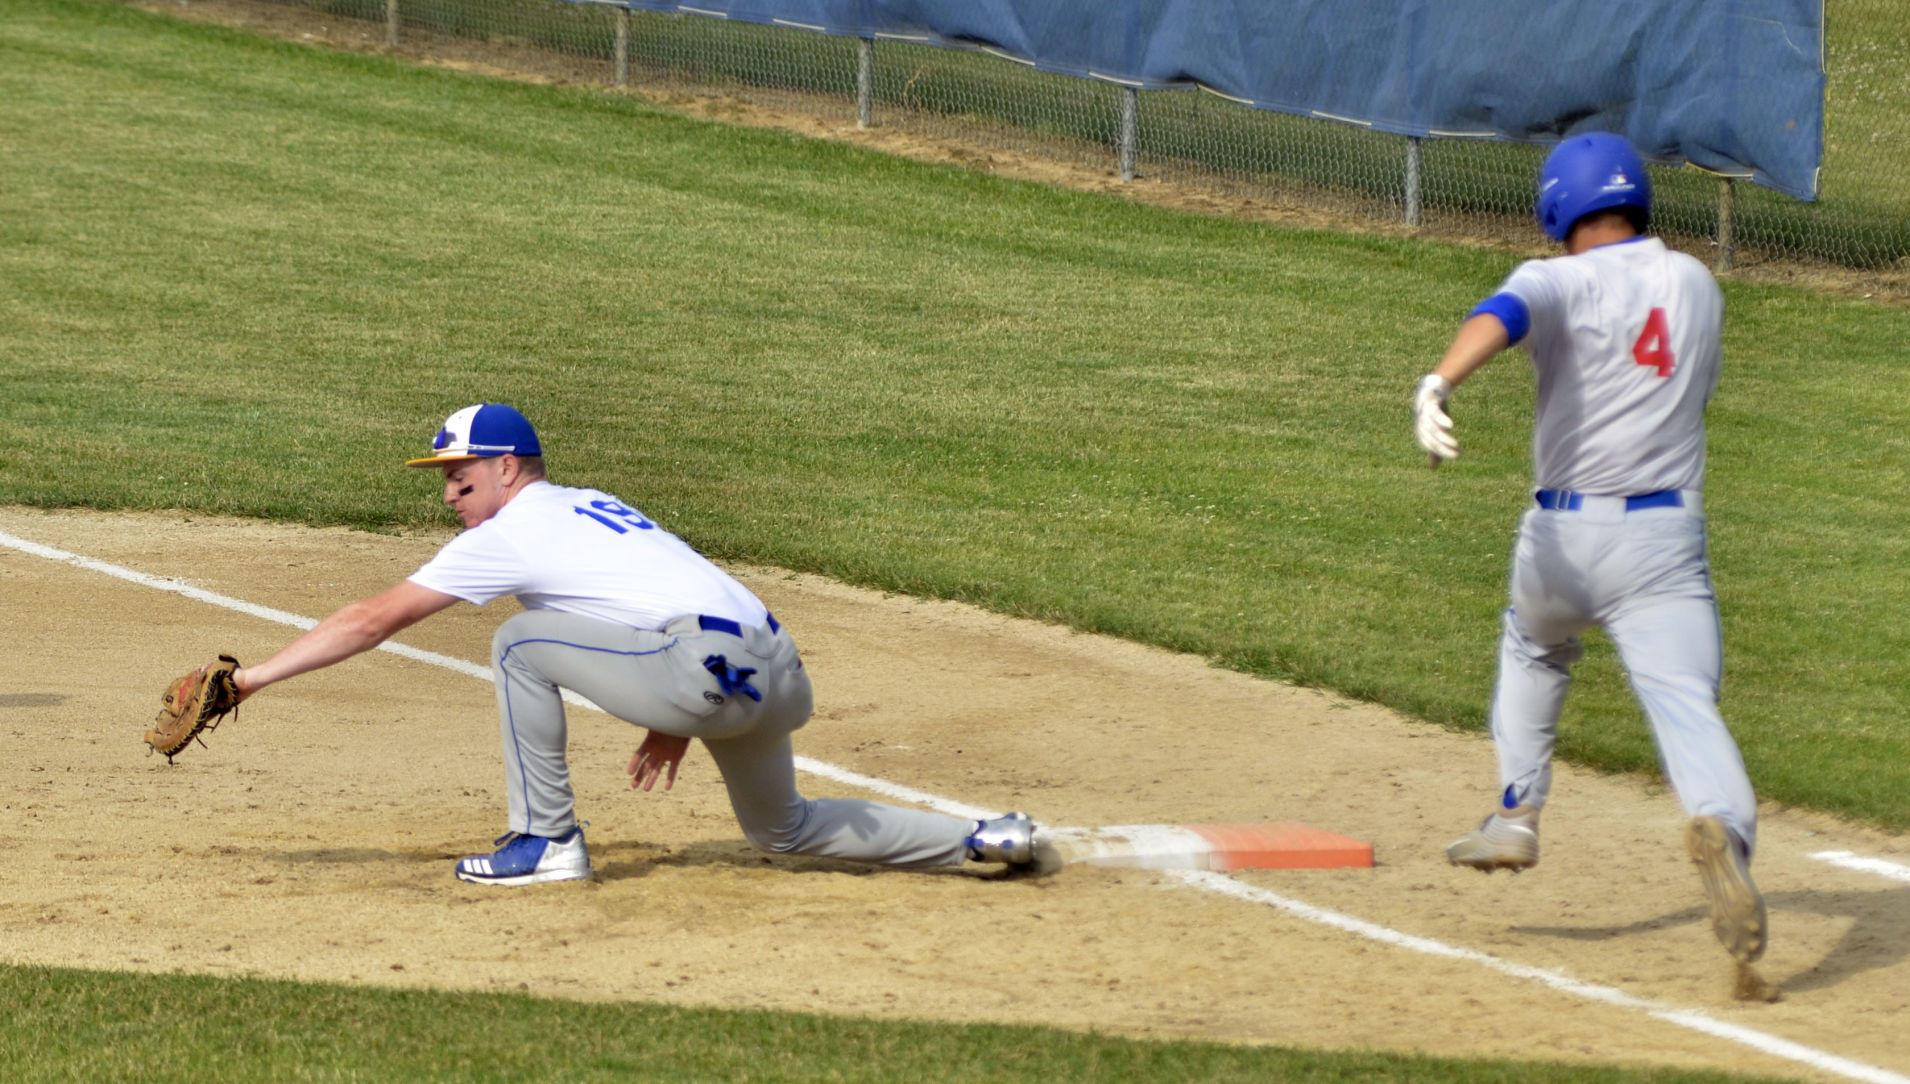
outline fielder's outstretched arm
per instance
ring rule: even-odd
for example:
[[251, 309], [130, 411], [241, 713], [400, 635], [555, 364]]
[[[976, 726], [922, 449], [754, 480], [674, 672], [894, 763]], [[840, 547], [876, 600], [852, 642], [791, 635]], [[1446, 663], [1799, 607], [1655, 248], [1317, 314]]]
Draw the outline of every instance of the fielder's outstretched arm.
[[456, 597], [429, 589], [405, 580], [379, 594], [341, 608], [260, 664], [241, 668], [232, 675], [243, 697], [273, 683], [331, 665], [377, 646], [399, 631], [459, 601]]

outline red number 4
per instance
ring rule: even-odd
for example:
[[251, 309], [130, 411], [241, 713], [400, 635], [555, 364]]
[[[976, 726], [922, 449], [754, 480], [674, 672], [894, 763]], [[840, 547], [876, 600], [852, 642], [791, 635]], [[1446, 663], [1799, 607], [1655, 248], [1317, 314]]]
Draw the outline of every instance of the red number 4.
[[1655, 307], [1651, 309], [1643, 330], [1633, 345], [1632, 352], [1637, 364], [1654, 367], [1659, 377], [1669, 377], [1674, 366], [1674, 357], [1669, 345], [1669, 336], [1664, 309]]

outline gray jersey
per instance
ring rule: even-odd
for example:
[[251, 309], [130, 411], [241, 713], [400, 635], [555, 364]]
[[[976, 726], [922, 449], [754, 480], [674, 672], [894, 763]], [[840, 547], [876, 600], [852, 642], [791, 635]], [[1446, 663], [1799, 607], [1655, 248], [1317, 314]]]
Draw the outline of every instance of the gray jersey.
[[1670, 250], [1656, 237], [1602, 246], [1581, 254], [1525, 262], [1500, 287], [1526, 305], [1531, 327], [1522, 345], [1529, 351], [1537, 377], [1537, 410], [1533, 454], [1537, 486], [1596, 495], [1630, 495], [1701, 488], [1705, 460], [1704, 409], [1717, 384], [1721, 358], [1722, 294], [1709, 272], [1695, 258]]

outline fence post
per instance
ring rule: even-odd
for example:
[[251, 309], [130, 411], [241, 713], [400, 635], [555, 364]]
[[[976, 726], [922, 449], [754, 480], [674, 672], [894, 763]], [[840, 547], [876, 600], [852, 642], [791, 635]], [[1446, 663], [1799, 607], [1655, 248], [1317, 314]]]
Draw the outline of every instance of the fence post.
[[1138, 90], [1133, 87], [1123, 87], [1122, 91], [1119, 132], [1119, 156], [1121, 181], [1128, 182], [1134, 180], [1136, 173], [1138, 133]]
[[1421, 137], [1408, 137], [1406, 153], [1404, 187], [1404, 222], [1410, 226], [1418, 226], [1421, 220], [1422, 208], [1422, 141]]
[[388, 46], [395, 46], [399, 43], [400, 23], [398, 0], [386, 0], [386, 42]]
[[856, 107], [857, 127], [862, 130], [871, 127], [873, 122], [873, 83], [874, 79], [873, 38], [858, 38], [857, 59]]
[[1720, 184], [1718, 202], [1717, 236], [1718, 252], [1716, 267], [1718, 271], [1730, 271], [1734, 264], [1734, 239], [1735, 183], [1732, 177], [1722, 177]]
[[630, 10], [626, 7], [620, 7], [616, 9], [614, 54], [615, 68], [615, 85], [621, 87], [629, 85]]

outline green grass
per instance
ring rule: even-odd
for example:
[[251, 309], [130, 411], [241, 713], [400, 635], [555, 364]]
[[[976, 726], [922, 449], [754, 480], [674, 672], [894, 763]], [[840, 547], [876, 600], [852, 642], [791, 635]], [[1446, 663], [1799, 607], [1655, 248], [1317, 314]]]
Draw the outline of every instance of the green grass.
[[[1899, 160], [1910, 135], [1910, 82], [1900, 75], [1910, 56], [1910, 32], [1895, 0], [1829, 0], [1825, 145], [1820, 200], [1809, 204], [1755, 185], [1737, 185], [1734, 241], [1760, 258], [1810, 259], [1862, 268], [1890, 268], [1910, 256], [1910, 187]], [[1298, 185], [1387, 218], [1401, 213], [1405, 140], [1358, 127], [1237, 105], [1197, 92], [1148, 92], [1139, 98], [1140, 167], [1149, 174], [1223, 174], [1283, 191]], [[988, 54], [884, 40], [875, 49], [873, 96], [879, 125], [906, 111], [917, 119], [955, 117], [970, 131], [1013, 147], [1039, 141], [1050, 154], [1079, 154], [1108, 169], [1113, 164], [1120, 90], [1111, 84], [1040, 72]], [[630, 57], [639, 82], [660, 79], [710, 86], [767, 87], [819, 95], [848, 111], [855, 87], [852, 40], [786, 28], [690, 16], [635, 12], [631, 20]], [[406, 27], [602, 60], [611, 56], [614, 30], [609, 9], [559, 0], [404, 0]], [[1545, 148], [1503, 142], [1450, 139], [1426, 143], [1422, 200], [1430, 221], [1462, 222], [1482, 216], [1525, 220], [1531, 211], [1532, 180]], [[1653, 167], [1659, 229], [1691, 239], [1713, 238], [1717, 223], [1718, 181], [1692, 168]], [[385, 8], [375, 0], [288, 0], [322, 10], [382, 23]]]
[[1910, 24], [1894, 0], [1826, 0], [1826, 136], [1824, 185], [1828, 197], [1847, 197], [1900, 218], [1910, 217], [1910, 183], [1903, 171], [1903, 148], [1910, 135], [1910, 81], [1903, 77], [1905, 61], [1910, 60]]
[[1537, 1084], [1744, 1081], [1724, 1074], [1490, 1061], [1458, 1061], [1375, 1053], [1320, 1054], [1195, 1042], [1133, 1041], [1044, 1028], [892, 1022], [772, 1013], [552, 1001], [506, 994], [463, 994], [175, 975], [147, 976], [29, 967], [0, 967], [0, 999], [10, 1010], [0, 1029], [0, 1077], [18, 1083], [55, 1080], [222, 1081], [301, 1080], [506, 1081], [559, 1080], [833, 1081], [1305, 1081], [1533, 1082]]
[[[780, 564], [871, 586], [946, 597], [1201, 654], [1244, 671], [1327, 687], [1461, 728], [1483, 725], [1510, 537], [1526, 488], [1532, 380], [1516, 356], [1487, 368], [1456, 399], [1466, 459], [1433, 475], [1417, 464], [1403, 401], [1468, 307], [1509, 269], [1506, 256], [1401, 240], [1300, 232], [1172, 212], [764, 132], [700, 124], [588, 89], [523, 86], [159, 20], [107, 4], [10, 1], [0, 44], [0, 376], [9, 439], [0, 451], [0, 502], [116, 508], [181, 508], [378, 528], [451, 522], [416, 473], [395, 469], [454, 407], [485, 398], [515, 401], [541, 426], [557, 477], [610, 487], [715, 556]], [[1762, 795], [1900, 828], [1910, 825], [1910, 646], [1901, 505], [1910, 417], [1910, 313], [1778, 289], [1730, 286], [1727, 377], [1713, 410], [1710, 498], [1728, 657], [1725, 704]], [[1652, 772], [1655, 756], [1609, 653], [1594, 650], [1563, 721], [1563, 753], [1606, 769]]]

